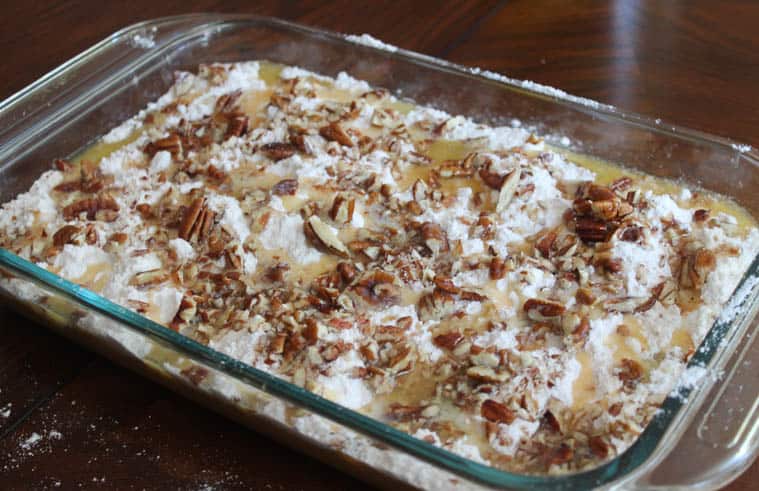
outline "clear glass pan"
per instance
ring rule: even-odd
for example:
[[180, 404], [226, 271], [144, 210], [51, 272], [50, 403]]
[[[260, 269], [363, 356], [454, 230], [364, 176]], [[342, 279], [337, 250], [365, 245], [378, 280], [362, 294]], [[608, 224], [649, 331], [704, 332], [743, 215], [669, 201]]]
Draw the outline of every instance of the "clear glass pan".
[[[591, 487], [651, 489], [698, 485], [702, 488], [716, 488], [730, 481], [752, 463], [759, 447], [759, 383], [750, 364], [759, 358], [759, 341], [754, 340], [759, 260], [755, 260], [727, 308], [691, 361], [723, 375], [716, 384], [712, 378], [683, 397], [671, 397], [632, 447], [610, 462], [590, 471], [558, 477], [528, 476], [504, 472], [461, 458], [212, 350], [0, 249], [0, 291], [3, 300], [52, 328], [247, 425], [384, 488], [397, 487], [398, 483], [437, 489], [504, 488], [586, 489]], [[759, 217], [759, 160], [749, 147], [659, 122], [518, 81], [501, 78], [403, 50], [386, 51], [350, 42], [340, 36], [273, 19], [236, 15], [201, 14], [160, 19], [139, 24], [117, 32], [0, 104], [0, 202], [6, 202], [30, 187], [55, 158], [75, 154], [169, 89], [174, 70], [191, 70], [201, 63], [264, 59], [333, 76], [342, 71], [418, 102], [494, 125], [516, 119], [559, 142], [568, 137], [572, 150], [728, 195]], [[296, 423], [310, 413], [309, 427]]]

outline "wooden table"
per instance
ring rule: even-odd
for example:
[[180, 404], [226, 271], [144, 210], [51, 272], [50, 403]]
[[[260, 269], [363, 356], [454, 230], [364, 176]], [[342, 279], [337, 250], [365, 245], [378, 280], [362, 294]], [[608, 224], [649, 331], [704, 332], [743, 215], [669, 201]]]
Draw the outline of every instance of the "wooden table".
[[[103, 2], [60, 2], [47, 6], [33, 2], [4, 2], [0, 8], [0, 52], [6, 57], [0, 78], [0, 98], [4, 98], [117, 29], [140, 20], [192, 11], [233, 11], [270, 15], [342, 32], [367, 33], [401, 47], [551, 85], [572, 93], [759, 146], [759, 28], [759, 3], [750, 0], [698, 1], [567, 1], [435, 2], [384, 2], [328, 1], [324, 2], [135, 0], [105, 7]], [[282, 447], [193, 404], [90, 353], [7, 310], [0, 307], [0, 484], [3, 489], [76, 488], [143, 489], [154, 488], [355, 489], [363, 485], [349, 477]], [[752, 489], [759, 476], [759, 465], [755, 465], [727, 489]], [[26, 449], [24, 443], [36, 433], [42, 440]]]

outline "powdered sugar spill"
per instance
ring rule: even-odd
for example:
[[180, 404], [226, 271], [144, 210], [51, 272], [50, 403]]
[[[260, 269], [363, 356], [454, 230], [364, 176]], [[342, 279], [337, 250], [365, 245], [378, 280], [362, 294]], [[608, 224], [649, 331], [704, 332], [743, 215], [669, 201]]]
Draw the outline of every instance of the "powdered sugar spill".
[[365, 33], [360, 35], [346, 35], [345, 38], [347, 40], [356, 43], [390, 52], [395, 52], [399, 49], [396, 46], [386, 43], [368, 34]]

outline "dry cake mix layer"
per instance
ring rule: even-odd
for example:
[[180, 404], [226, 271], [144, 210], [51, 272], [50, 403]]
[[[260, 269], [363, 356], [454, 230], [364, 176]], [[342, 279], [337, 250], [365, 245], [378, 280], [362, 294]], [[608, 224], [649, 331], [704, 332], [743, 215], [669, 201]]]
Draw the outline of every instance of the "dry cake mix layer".
[[756, 252], [759, 235], [747, 213], [725, 200], [609, 166], [573, 162], [521, 127], [490, 127], [434, 109], [411, 105], [342, 73], [334, 80], [293, 67], [250, 62], [200, 67], [198, 74], [179, 73], [171, 91], [104, 137], [102, 142], [74, 161], [59, 161], [30, 188], [0, 210], [0, 246], [213, 348], [463, 456], [514, 472], [557, 473], [592, 467], [616, 455], [632, 443], [672, 388]]

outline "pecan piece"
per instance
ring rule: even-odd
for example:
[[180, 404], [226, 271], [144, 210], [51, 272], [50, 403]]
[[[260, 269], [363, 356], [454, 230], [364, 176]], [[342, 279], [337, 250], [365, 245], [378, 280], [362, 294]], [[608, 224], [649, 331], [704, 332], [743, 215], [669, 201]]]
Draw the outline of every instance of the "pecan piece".
[[345, 283], [350, 283], [356, 278], [357, 274], [356, 268], [352, 264], [344, 262], [340, 262], [337, 266], [337, 270]]
[[421, 227], [421, 234], [426, 246], [434, 254], [447, 251], [449, 247], [447, 237], [445, 233], [439, 225], [431, 222], [424, 222]]
[[433, 343], [437, 346], [445, 349], [452, 350], [460, 343], [463, 338], [462, 334], [456, 331], [452, 331], [447, 333], [438, 335], [433, 338]]
[[554, 465], [558, 465], [570, 462], [574, 457], [574, 450], [565, 443], [561, 443], [551, 454], [549, 458], [549, 464]]
[[536, 242], [535, 247], [545, 258], [549, 258], [551, 254], [551, 250], [553, 245], [556, 240], [557, 236], [556, 232], [552, 230], [546, 233]]
[[225, 138], [235, 137], [239, 137], [247, 133], [249, 126], [249, 120], [248, 116], [242, 115], [238, 115], [233, 117], [229, 120], [225, 134]]
[[492, 257], [489, 267], [489, 275], [490, 279], [495, 280], [501, 279], [505, 277], [506, 271], [506, 263], [502, 258], [498, 257]]
[[452, 279], [448, 277], [441, 275], [437, 275], [434, 280], [436, 287], [448, 293], [457, 294], [461, 292], [461, 289], [454, 284]]
[[191, 237], [193, 229], [195, 228], [202, 211], [205, 207], [206, 197], [199, 197], [194, 200], [186, 211], [180, 226], [178, 236], [186, 241]]
[[75, 235], [79, 233], [82, 230], [78, 227], [73, 225], [65, 225], [55, 232], [53, 236], [53, 245], [57, 247], [61, 247], [65, 245], [65, 244], [74, 243], [73, 239]]
[[173, 132], [172, 134], [164, 138], [159, 139], [149, 143], [145, 146], [144, 152], [152, 158], [158, 151], [167, 151], [175, 157], [182, 153], [182, 142], [180, 136]]
[[500, 213], [506, 210], [512, 199], [515, 194], [517, 186], [521, 177], [521, 170], [515, 170], [505, 177], [499, 192], [498, 201], [496, 207], [496, 211]]
[[293, 195], [296, 193], [298, 186], [298, 179], [284, 179], [275, 184], [272, 188], [272, 194], [280, 196], [287, 195]]
[[693, 216], [693, 220], [696, 222], [703, 222], [709, 219], [710, 213], [710, 211], [705, 209], [699, 209], [694, 211]]
[[337, 122], [333, 122], [328, 125], [320, 128], [319, 132], [321, 136], [327, 140], [336, 142], [344, 146], [353, 147], [354, 143], [346, 131]]
[[346, 258], [350, 255], [349, 251], [346, 247], [328, 225], [323, 222], [319, 217], [313, 215], [304, 222], [304, 232], [307, 238], [318, 248], [328, 253]]
[[135, 274], [130, 281], [130, 284], [134, 286], [146, 286], [161, 283], [167, 279], [167, 274], [160, 269], [152, 269], [154, 270], [145, 271]]
[[599, 436], [591, 436], [588, 441], [588, 444], [591, 451], [595, 456], [601, 459], [605, 459], [608, 455], [609, 451], [609, 445], [604, 441], [603, 437]]
[[483, 403], [481, 407], [481, 415], [490, 422], [510, 424], [516, 419], [516, 414], [509, 408], [503, 404], [488, 398]]
[[489, 164], [488, 166], [481, 168], [478, 173], [480, 177], [486, 185], [495, 190], [500, 190], [502, 187], [506, 177], [505, 175], [501, 175], [490, 170]]
[[631, 359], [623, 358], [619, 369], [618, 376], [627, 388], [634, 388], [637, 383], [641, 378], [643, 374], [643, 368], [639, 363]]
[[107, 194], [103, 194], [93, 198], [86, 198], [75, 202], [63, 208], [63, 215], [66, 220], [72, 220], [77, 217], [81, 213], [86, 212], [87, 220], [95, 220], [99, 211], [106, 211], [119, 212], [119, 207], [114, 198]]
[[610, 237], [610, 231], [606, 222], [593, 219], [589, 217], [575, 217], [575, 230], [580, 239], [587, 243], [598, 242], [604, 242]]
[[295, 154], [297, 149], [295, 145], [290, 143], [275, 142], [262, 145], [259, 149], [269, 158], [272, 160], [277, 161], [290, 157]]
[[332, 206], [329, 213], [330, 218], [336, 222], [341, 223], [350, 223], [353, 217], [355, 206], [355, 200], [339, 195], [337, 195], [334, 199]]
[[381, 271], [372, 271], [363, 277], [357, 284], [352, 287], [353, 291], [362, 299], [367, 303], [374, 306], [386, 306], [396, 304], [400, 301], [400, 290], [395, 284], [395, 278], [392, 274]]
[[535, 320], [542, 320], [545, 318], [557, 317], [561, 315], [565, 312], [565, 307], [560, 303], [548, 300], [533, 298], [526, 300], [523, 306], [523, 310], [529, 315], [527, 316]]

